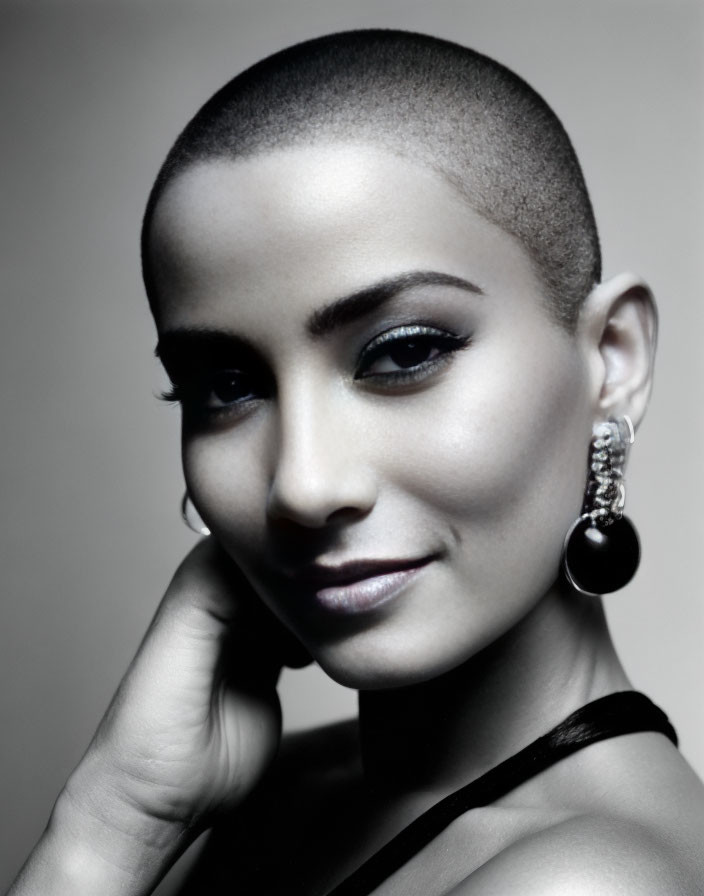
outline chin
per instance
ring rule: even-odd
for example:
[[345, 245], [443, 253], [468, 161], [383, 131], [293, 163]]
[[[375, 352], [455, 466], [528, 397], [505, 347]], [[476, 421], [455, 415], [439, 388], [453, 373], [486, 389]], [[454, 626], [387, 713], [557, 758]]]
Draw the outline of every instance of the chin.
[[390, 689], [414, 686], [439, 677], [466, 662], [475, 651], [465, 649], [459, 654], [445, 649], [440, 656], [434, 649], [423, 649], [418, 645], [411, 646], [397, 638], [384, 644], [374, 642], [381, 639], [369, 637], [359, 636], [344, 643], [310, 648], [315, 660], [329, 677], [340, 685], [360, 691]]
[[359, 691], [374, 691], [398, 689], [419, 684], [437, 676], [419, 674], [415, 671], [409, 671], [398, 669], [353, 668], [349, 666], [329, 665], [320, 663], [322, 669], [333, 681], [342, 686]]

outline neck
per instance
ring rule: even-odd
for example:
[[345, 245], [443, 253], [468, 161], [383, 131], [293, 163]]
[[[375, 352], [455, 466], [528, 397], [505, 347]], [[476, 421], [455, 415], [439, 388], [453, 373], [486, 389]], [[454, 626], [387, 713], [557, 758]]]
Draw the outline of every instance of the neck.
[[569, 713], [596, 698], [630, 686], [611, 643], [600, 600], [555, 590], [550, 593], [520, 622], [498, 640], [458, 668], [422, 684], [402, 688], [360, 693], [360, 731], [363, 767], [370, 787], [377, 792], [429, 792], [439, 795], [471, 781], [560, 722]]

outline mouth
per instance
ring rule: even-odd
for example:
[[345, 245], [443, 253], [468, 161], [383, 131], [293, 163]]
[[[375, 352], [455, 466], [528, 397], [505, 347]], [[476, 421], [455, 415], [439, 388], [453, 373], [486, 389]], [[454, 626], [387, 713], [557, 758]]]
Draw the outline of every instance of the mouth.
[[357, 560], [334, 566], [317, 564], [307, 567], [292, 577], [296, 585], [312, 596], [313, 600], [320, 608], [332, 613], [343, 615], [349, 614], [354, 615], [375, 610], [395, 598], [422, 573], [423, 569], [436, 559], [437, 554], [420, 558], [380, 560]]

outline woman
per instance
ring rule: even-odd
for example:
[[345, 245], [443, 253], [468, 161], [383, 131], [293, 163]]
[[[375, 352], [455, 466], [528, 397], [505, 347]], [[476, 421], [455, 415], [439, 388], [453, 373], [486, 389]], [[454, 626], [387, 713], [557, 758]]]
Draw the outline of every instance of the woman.
[[[60, 796], [49, 826], [11, 893], [147, 893], [198, 832], [212, 826], [210, 839], [183, 892], [342, 893], [698, 893], [703, 883], [704, 792], [672, 742], [676, 737], [662, 714], [631, 688], [608, 636], [598, 594], [624, 585], [638, 565], [638, 539], [623, 513], [622, 466], [650, 392], [656, 317], [649, 289], [631, 274], [600, 282], [599, 248], [592, 212], [577, 160], [557, 119], [527, 85], [492, 61], [445, 41], [394, 32], [352, 32], [293, 47], [242, 74], [206, 104], [173, 147], [152, 191], [142, 232], [145, 282], [159, 334], [158, 350], [183, 410], [183, 460], [189, 496], [211, 533], [183, 562], [87, 753]], [[361, 691], [359, 720], [280, 741], [280, 721], [275, 686], [280, 668], [313, 658], [335, 680]]]

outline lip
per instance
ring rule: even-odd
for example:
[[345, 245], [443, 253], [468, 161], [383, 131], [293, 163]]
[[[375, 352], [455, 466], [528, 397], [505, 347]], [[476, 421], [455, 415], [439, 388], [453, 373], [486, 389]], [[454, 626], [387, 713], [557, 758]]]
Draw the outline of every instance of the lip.
[[435, 557], [434, 555], [420, 558], [384, 560], [357, 560], [335, 566], [313, 565], [292, 576], [297, 585], [312, 594], [315, 603], [324, 610], [340, 615], [364, 613], [378, 608], [394, 598], [412, 582]]

